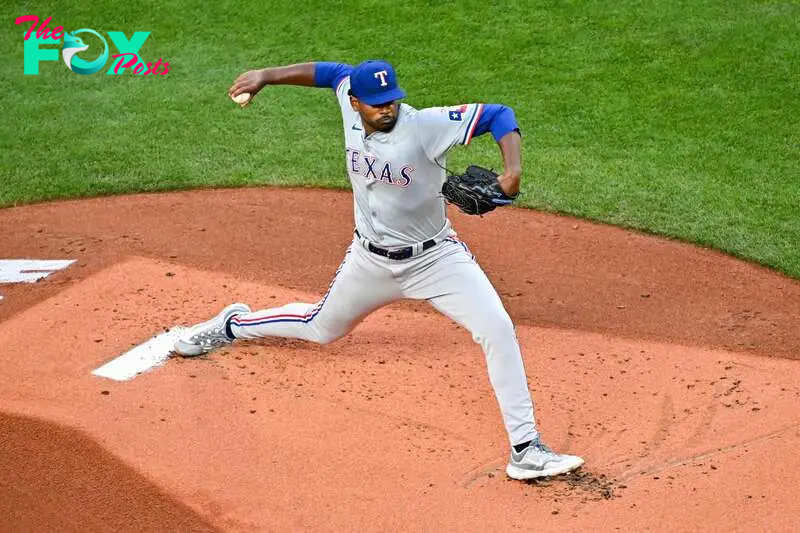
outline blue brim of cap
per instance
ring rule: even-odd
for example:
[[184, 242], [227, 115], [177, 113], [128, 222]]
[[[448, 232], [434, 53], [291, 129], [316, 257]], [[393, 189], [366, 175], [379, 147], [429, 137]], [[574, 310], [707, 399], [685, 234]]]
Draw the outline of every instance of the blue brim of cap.
[[398, 87], [389, 91], [363, 97], [356, 97], [361, 101], [369, 105], [378, 105], [405, 98], [407, 94], [400, 88]]

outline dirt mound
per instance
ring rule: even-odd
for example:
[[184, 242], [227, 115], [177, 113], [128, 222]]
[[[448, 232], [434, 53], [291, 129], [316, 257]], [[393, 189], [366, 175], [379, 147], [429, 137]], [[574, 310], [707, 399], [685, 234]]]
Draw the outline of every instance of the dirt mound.
[[495, 285], [517, 327], [542, 432], [548, 445], [586, 458], [582, 472], [530, 485], [506, 479], [507, 443], [480, 351], [465, 332], [422, 303], [398, 303], [377, 311], [348, 336], [326, 347], [286, 339], [239, 344], [206, 358], [169, 360], [164, 366], [122, 384], [91, 375], [91, 371], [170, 326], [203, 320], [234, 300], [264, 309], [290, 301], [315, 301], [324, 292], [352, 236], [352, 197], [340, 191], [252, 189], [203, 191], [95, 199], [0, 210], [0, 249], [7, 258], [76, 259], [77, 263], [36, 284], [0, 285], [0, 404], [0, 531], [253, 531], [440, 530], [468, 531], [705, 530], [793, 530], [800, 508], [799, 420], [795, 408], [800, 392], [800, 282], [713, 251], [591, 223], [517, 209], [501, 209], [482, 219], [451, 213], [455, 226]]

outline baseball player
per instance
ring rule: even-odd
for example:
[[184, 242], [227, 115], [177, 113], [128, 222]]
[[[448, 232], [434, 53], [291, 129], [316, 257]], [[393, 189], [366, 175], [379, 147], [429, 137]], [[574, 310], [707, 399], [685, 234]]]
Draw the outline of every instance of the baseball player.
[[345, 164], [353, 189], [355, 226], [354, 237], [325, 295], [316, 303], [297, 303], [253, 312], [247, 305], [238, 302], [225, 308], [216, 317], [188, 329], [176, 343], [175, 352], [188, 357], [210, 352], [237, 339], [255, 339], [265, 337], [289, 337], [325, 344], [342, 337], [370, 312], [402, 298], [424, 300], [469, 331], [485, 353], [490, 379], [512, 447], [506, 475], [515, 479], [529, 479], [562, 474], [580, 467], [584, 461], [580, 457], [556, 453], [543, 444], [535, 424], [533, 406], [514, 326], [495, 290], [465, 244], [459, 240], [446, 215], [446, 206], [441, 192], [446, 179], [446, 153], [457, 144], [467, 145], [476, 136], [490, 132], [498, 143], [504, 162], [504, 172], [495, 180], [509, 200], [518, 193], [521, 175], [520, 134], [513, 110], [503, 105], [479, 104], [417, 109], [399, 101], [407, 95], [398, 85], [394, 68], [385, 61], [370, 60], [354, 66], [327, 62], [307, 63], [250, 71], [239, 76], [228, 91], [232, 99], [249, 92], [251, 98], [267, 85], [285, 84], [333, 89], [342, 114], [345, 143]]

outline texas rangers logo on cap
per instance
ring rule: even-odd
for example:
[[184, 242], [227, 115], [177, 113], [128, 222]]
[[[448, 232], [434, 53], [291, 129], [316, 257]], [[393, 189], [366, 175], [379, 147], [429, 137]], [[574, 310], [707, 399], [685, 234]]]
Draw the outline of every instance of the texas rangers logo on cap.
[[394, 69], [390, 63], [380, 60], [368, 60], [354, 67], [350, 75], [351, 92], [354, 97], [369, 105], [378, 105], [383, 104], [404, 98], [406, 94], [397, 84], [397, 79]]

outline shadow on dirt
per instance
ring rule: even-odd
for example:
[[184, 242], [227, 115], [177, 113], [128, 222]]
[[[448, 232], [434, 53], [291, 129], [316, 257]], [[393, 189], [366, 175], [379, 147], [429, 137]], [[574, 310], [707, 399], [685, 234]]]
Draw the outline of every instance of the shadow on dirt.
[[126, 532], [157, 531], [184, 531], [211, 532], [220, 531], [187, 506], [164, 493], [149, 480], [99, 446], [94, 440], [80, 431], [43, 420], [0, 412], [0, 532], [38, 531], [81, 532], [109, 531]]

